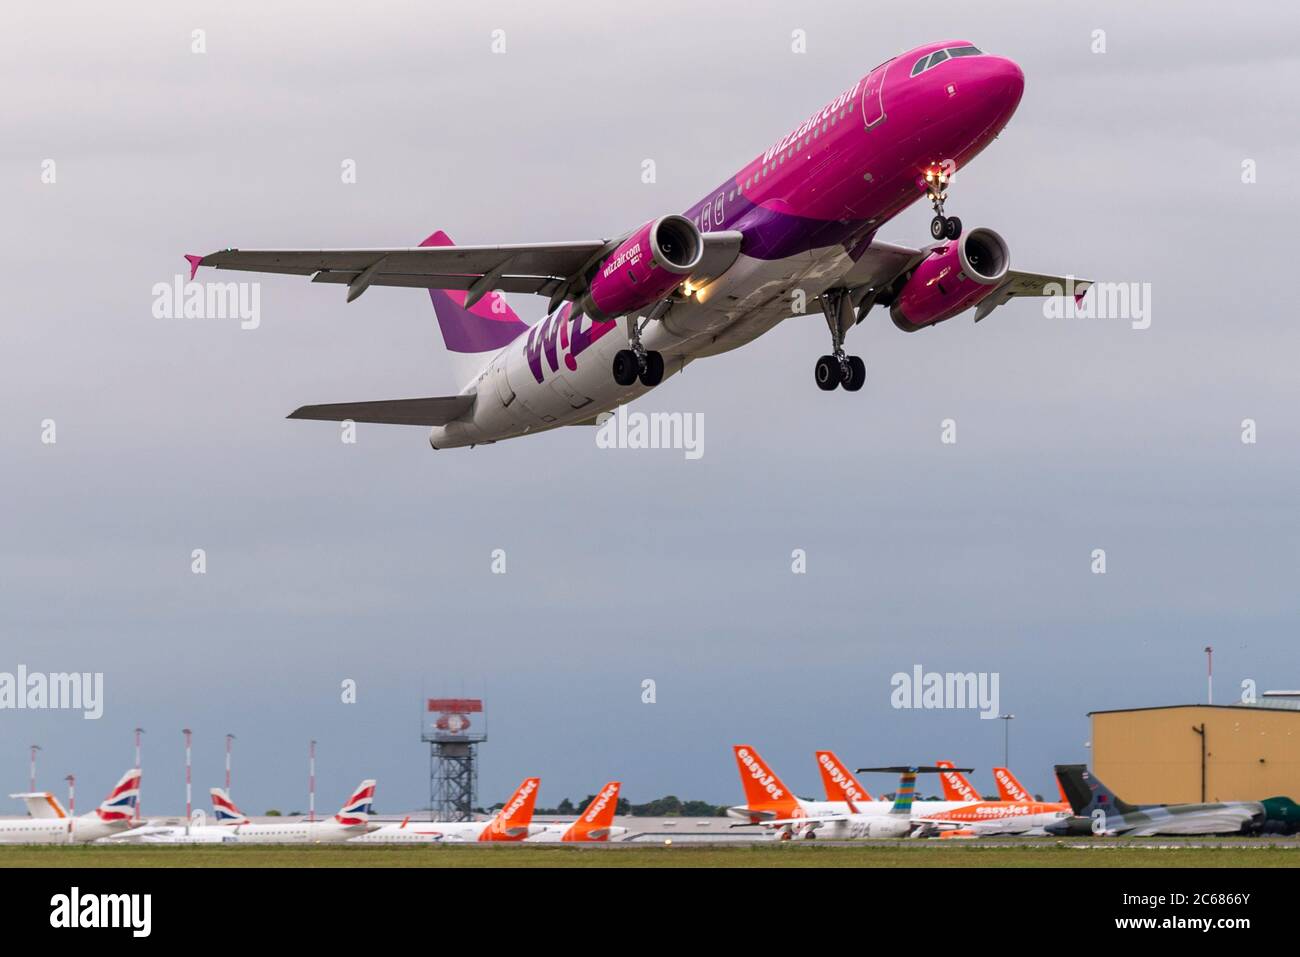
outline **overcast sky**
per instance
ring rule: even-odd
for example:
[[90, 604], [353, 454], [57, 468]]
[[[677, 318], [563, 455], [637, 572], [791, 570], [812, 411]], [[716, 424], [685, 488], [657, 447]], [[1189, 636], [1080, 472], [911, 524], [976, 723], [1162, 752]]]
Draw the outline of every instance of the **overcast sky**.
[[[4, 349], [0, 349], [0, 670], [104, 671], [106, 704], [98, 722], [70, 713], [0, 712], [0, 793], [25, 787], [27, 745], [41, 743], [41, 786], [75, 772], [87, 807], [130, 763], [132, 727], [146, 727], [146, 813], [182, 809], [181, 727], [194, 728], [196, 791], [220, 782], [223, 734], [237, 734], [234, 797], [251, 812], [305, 807], [307, 740], [319, 739], [319, 809], [331, 811], [360, 777], [378, 777], [380, 810], [416, 808], [429, 798], [420, 700], [432, 693], [484, 695], [491, 739], [482, 751], [481, 802], [500, 801], [524, 774], [541, 774], [543, 806], [619, 777], [634, 802], [669, 793], [736, 804], [742, 797], [728, 746], [753, 743], [802, 794], [819, 787], [811, 751], [829, 746], [854, 765], [955, 759], [987, 790], [1003, 750], [1002, 723], [962, 713], [893, 710], [889, 676], [909, 669], [998, 672], [1015, 773], [1034, 790], [1052, 795], [1051, 764], [1087, 759], [1088, 710], [1203, 700], [1205, 644], [1216, 647], [1216, 701], [1235, 698], [1242, 679], [1294, 688], [1300, 522], [1293, 243], [1300, 9], [1271, 3], [950, 4], [939, 23], [913, 8], [855, 3], [662, 3], [656, 5], [351, 3], [26, 4], [5, 11], [0, 43]], [[424, 293], [380, 288], [345, 307], [343, 289], [280, 276], [261, 281], [261, 325], [152, 317], [153, 286], [184, 271], [182, 256], [231, 246], [340, 247], [414, 244], [438, 227], [462, 243], [594, 239], [685, 208], [886, 57], [950, 36], [1015, 59], [1026, 72], [1026, 95], [1008, 128], [956, 183], [947, 209], [1006, 237], [1015, 267], [1151, 285], [1152, 323], [1047, 319], [1034, 301], [905, 336], [878, 310], [847, 341], [869, 367], [862, 393], [819, 393], [811, 369], [829, 342], [821, 317], [794, 318], [743, 350], [695, 364], [637, 407], [704, 414], [705, 455], [598, 450], [590, 429], [571, 429], [473, 450], [431, 452], [422, 429], [362, 425], [356, 445], [343, 445], [334, 424], [284, 421], [302, 403], [446, 394], [457, 388]], [[920, 203], [882, 229], [883, 240], [923, 245], [930, 212]], [[530, 322], [545, 303], [519, 295], [512, 304]], [[940, 444], [940, 421], [956, 420], [958, 443]], [[207, 550], [207, 575], [191, 574], [193, 549]], [[792, 550], [807, 551], [807, 575], [791, 574]], [[1242, 419], [1258, 422], [1258, 443], [1241, 443]], [[1107, 550], [1107, 574], [1090, 573], [1094, 548]], [[340, 703], [343, 680], [357, 681], [358, 703]], [[507, 575], [490, 574], [496, 548], [507, 551]], [[806, 30], [807, 54], [791, 52], [791, 31]], [[657, 682], [657, 704], [641, 703], [644, 678]], [[641, 182], [642, 160], [656, 161], [657, 183]], [[191, 53], [193, 29], [206, 30], [206, 53]], [[41, 443], [44, 419], [56, 421], [57, 443]]]

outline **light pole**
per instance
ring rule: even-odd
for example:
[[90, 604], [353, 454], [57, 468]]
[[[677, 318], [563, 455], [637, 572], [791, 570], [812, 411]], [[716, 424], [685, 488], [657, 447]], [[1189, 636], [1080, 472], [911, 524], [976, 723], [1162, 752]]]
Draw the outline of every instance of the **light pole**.
[[73, 838], [73, 834], [75, 826], [75, 777], [72, 773], [64, 777], [68, 785], [68, 838], [70, 842]]
[[231, 752], [232, 742], [236, 739], [233, 734], [226, 734], [225, 775], [225, 789], [228, 797], [230, 793], [231, 783]]
[[186, 815], [187, 829], [192, 811], [192, 787], [191, 764], [191, 741], [192, 733], [191, 729], [185, 728], [183, 732], [185, 745], [185, 780], [186, 802]]
[[38, 751], [43, 750], [39, 745], [33, 744], [30, 747], [29, 782], [29, 792], [35, 792], [36, 788], [36, 756]]
[[1207, 657], [1207, 704], [1212, 705], [1213, 701], [1212, 666], [1213, 647], [1207, 646], [1203, 649]]
[[1009, 727], [1010, 721], [1015, 719], [1016, 715], [1007, 713], [999, 715], [998, 718], [1004, 722], [1004, 760], [1003, 767], [1009, 767]]
[[314, 822], [315, 790], [315, 754], [316, 740], [311, 740], [309, 746], [309, 820]]
[[[145, 733], [143, 728], [137, 726], [134, 730], [134, 741], [135, 757], [134, 766], [137, 771], [142, 771], [141, 735]], [[139, 795], [137, 795], [135, 818], [140, 820], [141, 810], [141, 803]]]

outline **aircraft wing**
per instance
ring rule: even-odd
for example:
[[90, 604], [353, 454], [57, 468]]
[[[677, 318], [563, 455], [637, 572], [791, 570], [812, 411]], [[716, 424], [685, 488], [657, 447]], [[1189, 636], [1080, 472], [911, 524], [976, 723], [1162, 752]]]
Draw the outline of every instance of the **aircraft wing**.
[[347, 421], [386, 424], [434, 426], [445, 425], [466, 413], [474, 405], [475, 395], [468, 395], [310, 405], [301, 407], [290, 414], [287, 418], [329, 421]]
[[[564, 297], [585, 287], [585, 272], [618, 247], [625, 237], [546, 243], [468, 246], [430, 246], [346, 249], [225, 249], [202, 256], [188, 255], [192, 279], [199, 266], [227, 270], [312, 276], [312, 282], [348, 284], [350, 301], [371, 285], [462, 290], [470, 290], [478, 281], [483, 289]], [[741, 234], [733, 230], [703, 234], [704, 250], [702, 261], [693, 276], [700, 279], [716, 276], [729, 267], [739, 253]]]
[[[845, 276], [845, 282], [855, 293], [854, 304], [859, 307], [858, 321], [862, 320], [871, 305], [891, 305], [898, 290], [912, 271], [927, 255], [930, 247], [918, 249], [882, 242], [872, 242]], [[1066, 294], [1073, 295], [1077, 304], [1093, 282], [1071, 276], [1055, 276], [1011, 269], [996, 288], [976, 307], [975, 321], [979, 322], [995, 309], [1018, 296], [1039, 297]]]
[[1063, 277], [1013, 270], [1009, 270], [1001, 284], [977, 306], [974, 321], [979, 322], [997, 307], [1006, 303], [1016, 296], [1041, 297], [1061, 295], [1063, 291], [1073, 295], [1077, 305], [1093, 283], [1089, 280], [1078, 279], [1071, 276]]

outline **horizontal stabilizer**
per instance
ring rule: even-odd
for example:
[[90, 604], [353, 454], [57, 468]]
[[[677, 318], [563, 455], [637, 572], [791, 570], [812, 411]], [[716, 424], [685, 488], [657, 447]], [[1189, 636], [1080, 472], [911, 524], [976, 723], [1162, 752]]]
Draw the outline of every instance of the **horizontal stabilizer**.
[[454, 396], [311, 405], [301, 407], [290, 414], [287, 418], [329, 421], [350, 421], [366, 423], [429, 426], [442, 426], [462, 416], [472, 408], [475, 398], [472, 394]]

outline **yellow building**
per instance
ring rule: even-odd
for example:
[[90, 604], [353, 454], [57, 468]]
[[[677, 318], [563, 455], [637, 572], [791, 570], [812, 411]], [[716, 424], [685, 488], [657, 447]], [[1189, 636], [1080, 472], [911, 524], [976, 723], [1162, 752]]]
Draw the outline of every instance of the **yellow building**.
[[1237, 704], [1223, 706], [1187, 705], [1092, 712], [1092, 769], [1108, 788], [1129, 803], [1174, 803], [1228, 800], [1255, 800], [1284, 795], [1300, 801], [1300, 713], [1291, 702], [1274, 702], [1269, 706]]

